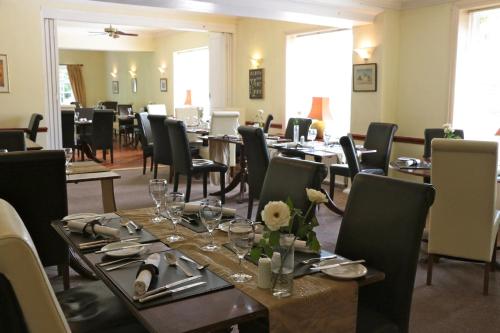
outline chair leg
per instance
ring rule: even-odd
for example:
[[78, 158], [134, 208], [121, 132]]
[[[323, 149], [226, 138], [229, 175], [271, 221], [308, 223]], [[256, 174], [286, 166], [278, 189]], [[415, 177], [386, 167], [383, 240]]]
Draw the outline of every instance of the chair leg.
[[103, 159], [104, 160], [106, 160], [106, 153], [107, 151], [104, 147], [102, 151]]
[[112, 145], [110, 149], [110, 153], [111, 163], [113, 164], [114, 162], [114, 158], [113, 149]]
[[58, 272], [62, 275], [63, 281], [63, 286], [64, 290], [68, 290], [70, 287], [69, 268], [69, 263], [65, 264], [58, 265]]
[[178, 191], [179, 178], [179, 174], [177, 172], [174, 177], [174, 187], [173, 191], [176, 192]]
[[154, 163], [154, 169], [153, 178], [156, 179], [157, 177], [158, 167], [158, 163]]
[[335, 174], [330, 173], [330, 177], [329, 192], [330, 197], [332, 200], [334, 196], [335, 184]]
[[434, 259], [435, 256], [433, 254], [429, 254], [428, 256], [427, 263], [427, 282], [426, 280], [427, 285], [431, 285], [432, 283], [432, 271], [433, 267]]
[[191, 189], [192, 176], [191, 175], [187, 175], [186, 188], [185, 202], [189, 202], [190, 199]]
[[150, 172], [154, 171], [153, 170], [153, 158], [151, 155], [151, 159]]
[[208, 172], [204, 172], [203, 175], [203, 197], [206, 198], [207, 196], [207, 190], [208, 176]]
[[145, 175], [147, 160], [146, 156], [143, 156], [143, 175]]
[[220, 176], [221, 198], [221, 203], [224, 204], [225, 202], [225, 172], [220, 172]]
[[488, 295], [489, 287], [489, 271], [490, 273], [492, 263], [490, 262], [485, 262], [484, 267], [484, 272], [483, 291], [483, 295], [487, 296]]
[[252, 215], [253, 205], [253, 198], [250, 194], [249, 196], [248, 205], [247, 215], [247, 219], [251, 219]]
[[175, 170], [172, 164], [171, 166], [170, 164], [169, 169], [169, 183], [172, 183], [173, 177], [174, 173], [175, 175]]

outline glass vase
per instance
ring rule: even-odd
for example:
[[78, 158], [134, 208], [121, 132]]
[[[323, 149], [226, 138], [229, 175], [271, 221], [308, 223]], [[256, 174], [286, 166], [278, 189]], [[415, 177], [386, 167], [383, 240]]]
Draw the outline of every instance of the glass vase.
[[272, 285], [273, 283], [272, 292], [273, 296], [280, 298], [291, 297], [293, 290], [294, 257], [294, 242], [295, 236], [292, 234], [285, 234], [280, 236], [280, 245], [275, 248], [274, 251], [272, 261]]

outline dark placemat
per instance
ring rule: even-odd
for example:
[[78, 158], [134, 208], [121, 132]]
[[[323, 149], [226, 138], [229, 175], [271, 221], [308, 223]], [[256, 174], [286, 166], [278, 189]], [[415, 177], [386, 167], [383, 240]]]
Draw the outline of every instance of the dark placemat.
[[[294, 256], [294, 278], [297, 278], [303, 276], [317, 273], [319, 271], [311, 271], [310, 268], [313, 264], [302, 264], [301, 261], [313, 258], [321, 257], [325, 257], [333, 255], [333, 253], [322, 249], [319, 256], [317, 253], [311, 253], [299, 252], [295, 249]], [[250, 255], [245, 256], [245, 258], [248, 261], [258, 266], [258, 260], [254, 260]], [[234, 252], [233, 248], [231, 247], [230, 243], [225, 243], [227, 244], [222, 245], [233, 252]]]
[[[202, 276], [201, 278], [175, 287], [175, 288], [197, 282], [205, 281], [207, 284], [176, 293], [143, 303], [133, 300], [134, 292], [133, 284], [135, 280], [139, 267], [134, 265], [111, 271], [106, 271], [105, 267], [95, 266], [105, 274], [113, 283], [137, 309], [142, 309], [163, 304], [178, 301], [187, 298], [204, 294], [215, 291], [235, 287], [231, 284], [207, 269], [200, 271], [197, 270], [195, 264], [181, 260], [192, 269], [193, 274]], [[159, 267], [159, 274], [152, 282], [149, 288], [151, 290], [172, 282], [178, 281], [187, 277], [180, 269], [173, 266], [169, 266], [165, 259], [164, 253], [161, 253], [161, 259]], [[179, 257], [184, 254], [176, 250], [171, 250]]]
[[[153, 242], [158, 240], [158, 238], [147, 231], [144, 228], [129, 235], [127, 228], [120, 225], [121, 218], [117, 214], [111, 213], [113, 214], [105, 214], [105, 222], [101, 224], [106, 226], [119, 229], [120, 233], [120, 239], [136, 238], [140, 237], [131, 241], [135, 242], [144, 243], [148, 243]], [[81, 234], [71, 232], [63, 228], [63, 230], [68, 236], [77, 248], [81, 242], [82, 243], [106, 239], [106, 237], [100, 236], [96, 237], [90, 236], [85, 236]], [[93, 248], [85, 249], [80, 251], [86, 253], [95, 251], [97, 247], [98, 249], [104, 245], [100, 245]]]

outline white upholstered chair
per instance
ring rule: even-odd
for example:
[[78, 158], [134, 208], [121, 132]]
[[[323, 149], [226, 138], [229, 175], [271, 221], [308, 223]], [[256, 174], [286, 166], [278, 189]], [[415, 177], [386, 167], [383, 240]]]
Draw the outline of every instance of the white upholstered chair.
[[197, 107], [189, 106], [191, 107], [185, 107], [175, 108], [175, 116], [176, 120], [180, 120], [184, 122], [186, 126], [190, 126], [193, 124], [193, 120], [194, 120], [200, 117], [200, 115]]
[[148, 104], [147, 107], [148, 114], [155, 115], [160, 115], [167, 116], [167, 112], [166, 105], [164, 104]]
[[428, 252], [429, 253], [427, 279], [427, 284], [431, 285], [433, 262], [436, 257], [445, 257], [484, 262], [484, 277], [483, 294], [488, 294], [489, 273], [496, 248], [496, 239], [498, 232], [500, 213], [496, 210], [497, 172], [498, 144], [494, 142], [488, 142], [464, 140], [434, 139], [432, 143], [432, 170], [431, 174], [432, 184], [436, 190], [436, 198], [430, 212]]

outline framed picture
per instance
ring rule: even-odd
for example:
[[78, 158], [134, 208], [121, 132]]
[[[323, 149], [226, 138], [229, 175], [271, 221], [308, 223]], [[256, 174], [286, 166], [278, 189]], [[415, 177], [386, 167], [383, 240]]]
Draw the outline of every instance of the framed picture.
[[3, 54], [0, 54], [0, 93], [9, 93], [9, 81], [8, 70], [7, 59], [7, 55]]
[[119, 81], [112, 81], [112, 93], [115, 94], [119, 94]]
[[262, 68], [258, 69], [250, 69], [249, 72], [249, 98], [252, 99], [263, 99], [264, 97], [264, 70], [265, 69]]
[[136, 78], [132, 78], [131, 81], [132, 94], [133, 93], [137, 93], [137, 80]]
[[373, 92], [377, 91], [377, 63], [371, 63], [369, 64], [357, 64], [353, 65], [353, 92]]
[[167, 78], [160, 78], [160, 91], [163, 92], [167, 92]]

